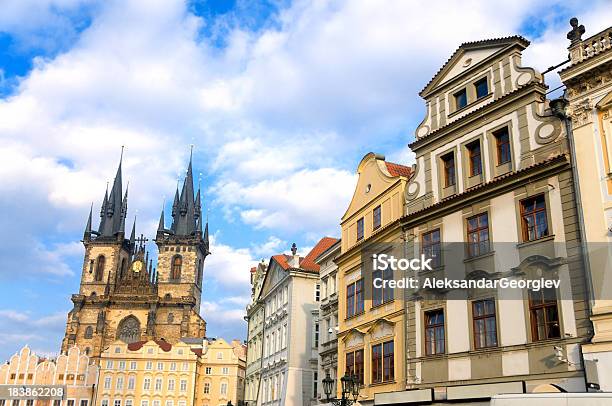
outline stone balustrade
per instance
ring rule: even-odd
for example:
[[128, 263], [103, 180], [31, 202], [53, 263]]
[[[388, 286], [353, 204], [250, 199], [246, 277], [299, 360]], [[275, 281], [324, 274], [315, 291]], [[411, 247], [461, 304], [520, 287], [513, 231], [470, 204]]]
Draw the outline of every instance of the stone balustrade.
[[570, 55], [571, 63], [575, 64], [592, 57], [602, 52], [612, 48], [612, 27], [609, 28], [586, 39], [579, 42], [570, 48]]

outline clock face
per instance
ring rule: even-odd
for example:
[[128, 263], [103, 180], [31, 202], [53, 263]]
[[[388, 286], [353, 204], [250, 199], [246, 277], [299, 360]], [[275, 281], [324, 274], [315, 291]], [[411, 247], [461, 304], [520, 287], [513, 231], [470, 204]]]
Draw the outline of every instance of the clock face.
[[136, 273], [140, 272], [143, 266], [143, 265], [142, 261], [138, 261], [140, 260], [136, 261], [132, 264], [132, 268], [133, 272], [137, 272]]

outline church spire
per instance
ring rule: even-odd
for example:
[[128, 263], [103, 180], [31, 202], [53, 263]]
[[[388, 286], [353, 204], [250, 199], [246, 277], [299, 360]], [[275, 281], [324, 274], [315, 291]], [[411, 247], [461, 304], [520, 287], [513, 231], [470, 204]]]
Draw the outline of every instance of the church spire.
[[113, 184], [112, 188], [109, 195], [107, 189], [101, 211], [101, 219], [99, 229], [99, 237], [114, 237], [121, 232], [125, 233], [125, 217], [127, 213], [127, 189], [125, 197], [122, 198], [122, 166], [123, 146], [122, 148], [121, 157]]
[[175, 201], [173, 205], [173, 225], [172, 230], [175, 235], [180, 236], [190, 236], [196, 233], [196, 204], [194, 198], [193, 171], [192, 166], [192, 153], [191, 155], [187, 171], [180, 196], [178, 194], [178, 189], [175, 197]]
[[92, 227], [92, 220], [93, 202], [91, 205], [89, 214], [84, 233], [83, 241], [88, 241], [91, 239]]
[[135, 246], [136, 221], [136, 217], [135, 215], [133, 225], [130, 237], [130, 245], [132, 248], [133, 251]]

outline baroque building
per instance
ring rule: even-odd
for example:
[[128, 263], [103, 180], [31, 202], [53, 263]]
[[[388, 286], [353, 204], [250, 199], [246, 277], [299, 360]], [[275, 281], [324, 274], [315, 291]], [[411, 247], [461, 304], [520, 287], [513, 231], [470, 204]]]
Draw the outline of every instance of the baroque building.
[[315, 261], [320, 267], [320, 294], [319, 319], [319, 345], [318, 350], [319, 354], [318, 391], [318, 399], [323, 400], [326, 398], [322, 382], [325, 377], [329, 375], [335, 379], [338, 367], [337, 350], [338, 312], [337, 274], [338, 268], [334, 261], [339, 254], [341, 242], [340, 239], [317, 257]]
[[[405, 338], [405, 314], [403, 290], [373, 289], [372, 281], [373, 273], [368, 254], [370, 248], [385, 244], [401, 244], [403, 240], [400, 219], [404, 212], [404, 193], [413, 169], [402, 165], [386, 161], [384, 156], [368, 152], [357, 167], [358, 181], [351, 201], [341, 220], [342, 237], [340, 247], [340, 252], [334, 261], [338, 265], [338, 291], [337, 376], [332, 376], [336, 384], [337, 398], [341, 396], [340, 378], [346, 374], [356, 376], [361, 386], [359, 404], [364, 405], [372, 404], [376, 394], [401, 390], [405, 388], [404, 370], [406, 360], [404, 356]], [[391, 280], [391, 275], [379, 275]]]
[[186, 337], [205, 337], [206, 323], [199, 314], [204, 260], [209, 253], [208, 224], [202, 229], [200, 190], [194, 198], [192, 166], [191, 158], [181, 193], [177, 188], [172, 208], [172, 222], [170, 228], [166, 228], [163, 209], [155, 241], [159, 250], [157, 270], [153, 266], [153, 262], [146, 250], [146, 239], [142, 235], [136, 239], [135, 221], [128, 239], [125, 230], [127, 211], [128, 191], [122, 189], [122, 168], [120, 162], [110, 193], [106, 190], [100, 212], [100, 221], [97, 230], [92, 229], [92, 212], [90, 212], [83, 238], [85, 250], [79, 293], [72, 295], [73, 309], [69, 312], [62, 347], [63, 352], [75, 345], [96, 360], [107, 347], [117, 340], [129, 343], [145, 340], [165, 340], [173, 344]]
[[416, 130], [416, 139], [409, 145], [416, 156], [416, 165], [405, 190], [405, 214], [400, 220], [409, 259], [425, 255], [433, 259], [431, 270], [412, 272], [409, 276], [462, 279], [519, 280], [558, 276], [559, 287], [532, 291], [513, 289], [422, 289], [406, 296], [406, 390], [375, 395], [375, 404], [430, 404], [440, 402], [487, 404], [489, 398], [501, 393], [525, 393], [547, 391], [581, 392], [586, 388], [580, 350], [589, 333], [585, 280], [568, 138], [563, 120], [556, 116], [546, 95], [547, 88], [542, 75], [533, 69], [521, 66], [521, 54], [530, 42], [519, 36], [470, 42], [461, 45], [420, 93], [426, 104], [426, 117]]
[[0, 365], [0, 384], [9, 385], [62, 385], [65, 389], [63, 400], [57, 399], [52, 400], [46, 399], [8, 400], [0, 398], [0, 406], [17, 406], [34, 406], [35, 401], [37, 406], [62, 406], [62, 401], [64, 406], [94, 406], [95, 390], [98, 379], [98, 366], [94, 364], [87, 355], [80, 351], [78, 347], [74, 346], [69, 349], [66, 354], [61, 354], [55, 359], [46, 359], [38, 356], [26, 345], [19, 352], [12, 356], [7, 363]]
[[570, 41], [569, 52], [570, 64], [558, 73], [566, 87], [565, 95], [569, 103], [568, 111], [572, 127], [575, 164], [578, 178], [578, 195], [581, 212], [585, 250], [588, 254], [590, 290], [590, 319], [594, 326], [593, 336], [588, 344], [581, 346], [587, 368], [588, 383], [597, 384], [601, 390], [612, 391], [612, 372], [609, 366], [612, 362], [612, 289], [612, 281], [609, 270], [612, 265], [612, 253], [610, 246], [612, 237], [612, 26], [583, 40], [584, 28], [574, 17], [570, 22], [572, 29], [567, 36]]
[[257, 404], [260, 392], [260, 383], [263, 349], [264, 306], [259, 297], [268, 266], [263, 260], [256, 267], [252, 267], [250, 271], [251, 295], [251, 300], [246, 309], [247, 333], [247, 354], [246, 367], [245, 400], [248, 404], [253, 405]]
[[318, 324], [318, 302], [320, 298], [319, 267], [314, 260], [323, 252], [336, 243], [338, 239], [323, 237], [306, 256], [302, 257], [297, 254], [297, 247], [293, 243], [291, 255], [282, 254], [272, 256], [257, 300], [263, 304], [263, 350], [261, 360], [260, 387], [256, 405], [282, 405], [305, 406], [317, 403], [319, 325]]

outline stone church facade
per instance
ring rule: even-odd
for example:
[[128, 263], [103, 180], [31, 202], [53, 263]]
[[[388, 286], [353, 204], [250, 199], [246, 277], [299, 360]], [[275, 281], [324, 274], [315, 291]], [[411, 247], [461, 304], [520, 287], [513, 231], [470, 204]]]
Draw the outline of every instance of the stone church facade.
[[172, 222], [170, 228], [166, 228], [163, 209], [155, 240], [158, 250], [157, 268], [154, 268], [146, 247], [147, 240], [142, 235], [136, 239], [135, 221], [130, 236], [126, 238], [125, 228], [128, 193], [122, 189], [122, 171], [120, 162], [110, 193], [106, 191], [101, 208], [99, 226], [97, 230], [92, 229], [92, 212], [90, 212], [83, 238], [85, 252], [79, 292], [72, 295], [73, 309], [69, 312], [62, 347], [64, 353], [74, 345], [96, 360], [109, 344], [118, 340], [129, 343], [145, 340], [164, 340], [170, 343], [175, 343], [184, 338], [204, 338], [206, 333], [206, 324], [199, 312], [202, 288], [204, 260], [209, 253], [208, 224], [202, 229], [200, 190], [194, 198], [192, 166], [190, 159], [186, 177], [180, 194], [177, 186], [172, 211]]

